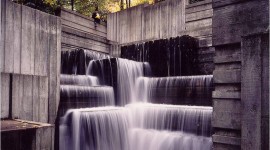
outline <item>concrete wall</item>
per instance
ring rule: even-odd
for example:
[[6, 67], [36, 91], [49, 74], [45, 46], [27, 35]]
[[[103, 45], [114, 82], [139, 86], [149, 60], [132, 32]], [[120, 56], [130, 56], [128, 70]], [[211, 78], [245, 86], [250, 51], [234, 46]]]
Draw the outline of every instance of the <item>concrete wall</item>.
[[93, 19], [82, 15], [73, 11], [62, 9], [60, 15], [62, 23], [62, 38], [61, 43], [62, 47], [62, 51], [67, 50], [75, 49], [77, 48], [81, 48], [104, 53], [109, 53], [110, 44], [108, 43], [107, 36], [107, 29], [106, 24], [102, 22], [101, 24], [95, 24]]
[[[214, 149], [220, 150], [229, 149], [241, 149], [245, 150], [264, 149], [269, 149], [269, 80], [269, 49], [265, 48], [269, 43], [265, 35], [258, 33], [267, 31], [269, 20], [269, 1], [265, 0], [254, 1], [250, 0], [243, 1], [241, 0], [213, 0], [213, 7], [214, 11], [213, 22], [213, 45], [215, 48], [215, 55], [214, 60], [215, 64], [214, 77], [215, 90], [213, 93], [213, 119], [212, 124], [215, 129], [213, 137]], [[250, 34], [259, 34], [250, 36]]]
[[212, 19], [213, 13], [212, 4], [212, 0], [207, 0], [191, 4], [190, 4], [185, 0], [169, 0], [158, 3], [154, 5], [143, 5], [137, 6], [132, 8], [108, 15], [108, 29], [107, 37], [112, 43], [110, 54], [116, 57], [120, 57], [120, 51], [119, 47], [123, 45], [130, 45], [136, 43], [141, 43], [147, 41], [173, 37], [184, 35], [189, 35], [199, 39], [199, 64], [200, 68], [203, 68], [203, 74], [212, 74], [214, 67], [213, 63], [214, 49], [210, 46], [212, 46]]
[[185, 28], [184, 23], [185, 25], [185, 20], [184, 16], [185, 10], [185, 0], [169, 0], [158, 3], [154, 5], [142, 5], [134, 7], [129, 9], [114, 13], [108, 15], [108, 32], [107, 36], [108, 40], [117, 42], [120, 44], [133, 42], [137, 41], [158, 39], [171, 37], [175, 37], [181, 33]]
[[212, 41], [211, 37], [212, 33], [212, 19], [213, 13], [212, 4], [212, 0], [207, 0], [199, 2], [193, 4], [189, 4], [186, 0], [169, 0], [150, 5], [140, 5], [129, 9], [114, 13], [108, 15], [108, 32], [107, 36], [108, 40], [116, 42], [119, 44], [130, 44], [135, 43], [141, 41], [146, 41], [179, 36], [186, 34], [201, 39], [200, 47], [208, 46], [212, 46]]
[[[37, 115], [32, 104], [40, 100], [35, 97], [41, 95], [41, 99], [47, 100], [46, 104], [49, 109], [45, 114], [47, 119], [40, 119], [44, 122], [54, 123], [57, 108], [59, 101], [59, 82], [60, 60], [60, 31], [61, 23], [59, 18], [12, 2], [8, 0], [5, 0], [1, 2], [1, 32], [1, 57], [1, 65], [2, 93], [1, 118], [19, 118], [34, 121], [39, 121], [39, 119], [34, 119], [33, 115]], [[24, 106], [20, 105], [19, 101], [23, 101], [25, 104]], [[34, 93], [41, 91], [42, 94]], [[20, 111], [23, 107], [26, 110]], [[27, 95], [22, 96], [18, 93]]]
[[[0, 62], [1, 114], [1, 119], [19, 119], [23, 120], [54, 124], [60, 97], [59, 93], [60, 73], [61, 31], [61, 20], [57, 17], [45, 13], [25, 6], [14, 3], [9, 0], [0, 0], [1, 16]], [[49, 127], [36, 129], [34, 135], [34, 139], [45, 137], [49, 140], [39, 141], [35, 142], [31, 140], [30, 144], [37, 144], [38, 147], [32, 148], [35, 149], [43, 148], [53, 149], [54, 130], [54, 126], [47, 126]], [[21, 133], [17, 130], [12, 133], [6, 133], [2, 138], [20, 137]], [[16, 149], [25, 149], [22, 147], [13, 148]], [[49, 130], [45, 132], [43, 135], [43, 130]], [[14, 141], [14, 145], [19, 144]], [[10, 147], [6, 149], [14, 149]], [[7, 139], [1, 139], [5, 141]]]

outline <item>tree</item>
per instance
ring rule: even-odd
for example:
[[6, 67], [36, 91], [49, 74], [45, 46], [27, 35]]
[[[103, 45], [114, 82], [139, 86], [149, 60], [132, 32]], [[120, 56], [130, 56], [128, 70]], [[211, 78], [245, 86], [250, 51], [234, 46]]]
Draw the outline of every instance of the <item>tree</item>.
[[87, 16], [91, 16], [95, 12], [99, 13], [102, 21], [106, 21], [107, 15], [108, 13], [112, 13], [138, 5], [146, 3], [154, 3], [154, 0], [12, 0], [15, 2], [26, 5], [33, 8], [52, 14], [57, 14], [59, 9], [62, 7], [65, 8], [70, 9], [77, 12]]

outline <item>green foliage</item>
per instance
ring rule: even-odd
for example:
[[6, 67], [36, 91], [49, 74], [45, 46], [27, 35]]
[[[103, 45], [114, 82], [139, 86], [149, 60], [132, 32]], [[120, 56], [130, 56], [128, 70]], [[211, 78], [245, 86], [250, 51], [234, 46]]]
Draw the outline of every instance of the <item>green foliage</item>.
[[68, 9], [72, 9], [77, 12], [90, 17], [92, 16], [92, 13], [97, 12], [99, 13], [102, 21], [106, 21], [107, 19], [107, 14], [119, 11], [122, 9], [124, 9], [146, 3], [154, 3], [155, 0], [12, 0], [15, 2], [26, 5], [33, 8], [38, 9], [45, 12], [56, 15], [62, 6], [63, 7]]
[[59, 6], [57, 3], [57, 0], [13, 0], [13, 2], [25, 5], [30, 7], [36, 9], [52, 14], [54, 14], [55, 15], [58, 11], [60, 7]]

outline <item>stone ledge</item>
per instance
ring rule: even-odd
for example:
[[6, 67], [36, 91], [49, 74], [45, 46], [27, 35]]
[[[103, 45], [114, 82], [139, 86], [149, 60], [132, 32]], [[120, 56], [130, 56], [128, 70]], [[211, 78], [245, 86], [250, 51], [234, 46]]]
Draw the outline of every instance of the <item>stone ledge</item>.
[[36, 122], [24, 120], [16, 119], [12, 120], [1, 120], [1, 133], [4, 132], [16, 131], [23, 130], [28, 130], [40, 128], [47, 127], [53, 127], [53, 125], [45, 123]]
[[186, 9], [193, 7], [196, 7], [201, 5], [210, 4], [212, 3], [212, 0], [205, 0], [198, 2], [186, 5]]
[[225, 70], [227, 71], [221, 70], [222, 71], [215, 70], [213, 73], [214, 84], [215, 83], [241, 83], [241, 71], [240, 69], [237, 69], [233, 70]]
[[212, 98], [221, 99], [240, 99], [241, 97], [241, 93], [240, 91], [234, 92], [236, 91], [213, 91], [212, 94]]
[[241, 145], [241, 138], [236, 137], [224, 136], [214, 134], [212, 137], [214, 143], [231, 144], [229, 145]]
[[236, 53], [236, 54], [229, 55], [219, 56], [215, 56], [214, 59], [214, 63], [218, 64], [221, 63], [226, 63], [237, 62], [241, 62], [241, 55], [240, 53]]

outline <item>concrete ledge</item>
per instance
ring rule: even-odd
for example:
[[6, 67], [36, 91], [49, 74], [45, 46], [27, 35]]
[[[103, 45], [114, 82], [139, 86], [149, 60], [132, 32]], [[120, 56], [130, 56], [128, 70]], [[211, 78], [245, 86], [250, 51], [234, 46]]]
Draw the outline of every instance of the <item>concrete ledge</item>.
[[244, 2], [247, 0], [213, 0], [213, 4], [212, 2], [213, 8], [223, 7], [229, 5], [231, 5], [237, 3]]
[[215, 56], [214, 59], [214, 63], [218, 64], [221, 63], [226, 63], [237, 62], [241, 62], [241, 55], [240, 53], [236, 53], [236, 54], [229, 55], [219, 56]]
[[54, 133], [55, 129], [53, 125], [35, 122], [22, 120], [16, 120], [18, 119], [14, 120], [1, 120], [1, 149], [6, 150], [20, 150], [18, 149], [25, 150], [54, 150]]
[[[62, 12], [62, 11], [68, 13], [78, 16], [90, 21], [94, 22], [94, 19], [90, 17], [88, 17], [86, 16], [71, 10], [63, 8], [61, 8], [61, 14]], [[107, 24], [105, 22], [101, 22], [100, 25], [106, 26]]]
[[228, 144], [233, 145], [241, 145], [241, 138], [235, 137], [226, 136], [218, 135], [214, 134], [212, 137], [213, 142], [216, 143]]
[[218, 99], [214, 99], [213, 102], [213, 109], [212, 126], [214, 127], [230, 129], [241, 129], [241, 111], [240, 113], [241, 107], [241, 102], [238, 100], [234, 100]]
[[212, 94], [212, 98], [223, 99], [239, 99], [241, 98], [241, 94], [239, 90], [239, 92], [237, 91], [238, 92], [232, 91], [213, 91]]
[[16, 120], [1, 120], [1, 133], [4, 132], [16, 131], [23, 130], [27, 130], [40, 128], [47, 127], [53, 127], [53, 125], [45, 123], [36, 122], [24, 120], [14, 119]]
[[223, 70], [220, 71], [216, 70], [214, 71], [213, 74], [214, 83], [241, 83], [241, 71], [240, 69], [237, 69], [233, 70], [225, 70], [227, 71]]
[[62, 26], [62, 32], [69, 34], [75, 35], [81, 37], [89, 39], [103, 43], [107, 43], [109, 41], [106, 38], [101, 36], [89, 33], [84, 32], [82, 31], [76, 30], [76, 29], [64, 26]]
[[207, 4], [211, 4], [212, 2], [212, 0], [205, 0], [203, 1], [202, 1], [190, 4], [186, 5], [186, 9], [193, 7], [194, 7]]

